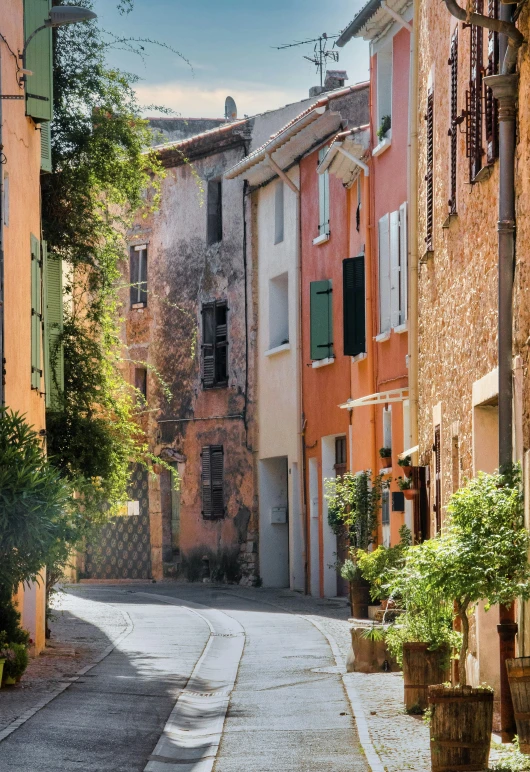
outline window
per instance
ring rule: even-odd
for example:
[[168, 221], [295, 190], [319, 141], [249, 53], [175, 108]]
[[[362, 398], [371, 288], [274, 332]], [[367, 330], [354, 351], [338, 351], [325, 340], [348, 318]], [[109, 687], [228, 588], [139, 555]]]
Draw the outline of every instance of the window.
[[60, 396], [64, 390], [64, 346], [61, 338], [63, 329], [63, 297], [62, 274], [62, 260], [54, 255], [48, 253], [46, 242], [42, 242], [42, 254], [44, 294], [44, 370], [46, 401], [46, 408], [52, 408], [57, 407]]
[[342, 476], [346, 471], [347, 456], [346, 453], [346, 437], [337, 437], [335, 440], [335, 460], [334, 469], [337, 476]]
[[224, 495], [224, 484], [223, 480], [224, 472], [223, 468], [224, 464], [223, 445], [210, 445], [202, 447], [201, 460], [202, 512], [203, 518], [208, 519], [222, 518], [225, 514]]
[[41, 356], [42, 309], [41, 282], [42, 284], [42, 264], [40, 243], [35, 236], [31, 233], [31, 388], [40, 392], [42, 375]]
[[[486, 133], [487, 163], [493, 163], [498, 156], [498, 102], [493, 96], [492, 88], [486, 87], [485, 92], [485, 113]], [[499, 37], [497, 32], [490, 30], [488, 32], [488, 56], [487, 75], [494, 75], [499, 73]], [[488, 0], [488, 15], [493, 18], [499, 18], [499, 0]]]
[[388, 44], [379, 50], [377, 54], [377, 122], [376, 131], [381, 127], [384, 118], [390, 118], [391, 122], [392, 112], [392, 87], [393, 61], [393, 42], [391, 39]]
[[390, 406], [386, 406], [383, 411], [383, 447], [388, 448], [392, 448], [392, 411]]
[[[330, 231], [329, 222], [329, 175], [327, 170], [323, 174], [318, 174], [319, 198], [319, 236], [329, 235]], [[324, 147], [320, 149], [318, 156], [318, 164], [320, 165], [326, 155], [328, 148]]]
[[147, 245], [142, 245], [131, 247], [130, 252], [130, 302], [132, 308], [147, 306]]
[[202, 306], [202, 382], [205, 389], [228, 385], [228, 377], [227, 306], [226, 302], [215, 301]]
[[365, 301], [365, 259], [363, 255], [343, 260], [343, 309], [344, 331], [344, 355], [355, 356], [365, 352], [366, 346]]
[[[39, 32], [30, 43], [27, 50], [25, 67], [33, 73], [27, 80], [26, 99], [26, 114], [32, 117], [36, 122], [49, 121], [53, 118], [52, 38], [52, 32], [50, 27]], [[44, 19], [47, 18], [52, 5], [51, 0], [24, 0], [24, 39], [27, 40], [32, 33], [43, 24]]]
[[47, 122], [42, 123], [40, 128], [41, 144], [41, 170], [45, 172], [52, 172], [51, 138], [51, 124]]
[[222, 219], [222, 185], [221, 181], [215, 180], [208, 181], [207, 196], [207, 244], [211, 245], [222, 241], [223, 234]]
[[449, 214], [453, 215], [457, 213], [456, 201], [457, 175], [458, 128], [461, 121], [458, 115], [458, 27], [454, 32], [451, 41], [451, 48], [449, 62], [451, 68], [450, 83], [450, 118], [451, 122], [449, 131], [450, 143], [450, 197], [448, 202], [449, 210]]
[[433, 251], [433, 246], [434, 194], [433, 176], [434, 172], [434, 94], [432, 90], [428, 93], [427, 102], [427, 112], [425, 116], [426, 122], [426, 174], [425, 178], [426, 182], [426, 234], [425, 239], [427, 251]]
[[140, 368], [136, 367], [135, 370], [135, 387], [137, 391], [139, 396], [143, 397], [143, 401], [147, 401], [147, 368]]
[[390, 525], [390, 493], [388, 488], [384, 488], [382, 492], [382, 525], [386, 526]]
[[378, 228], [379, 266], [379, 299], [380, 333], [384, 333], [403, 324], [407, 318], [407, 282], [408, 250], [407, 227], [407, 206], [406, 201], [399, 209], [380, 218]]
[[310, 282], [310, 355], [312, 360], [319, 360], [333, 356], [333, 335], [332, 312], [332, 280]]
[[[466, 149], [469, 160], [469, 165], [470, 180], [473, 181], [482, 167], [484, 154], [483, 143], [483, 75], [484, 71], [483, 58], [483, 42], [484, 36], [482, 27], [471, 25], [470, 55], [470, 75], [469, 90], [466, 95], [467, 101]], [[483, 0], [474, 0], [473, 9], [476, 13], [483, 14]]]
[[274, 243], [277, 244], [284, 240], [284, 184], [283, 180], [277, 180], [275, 187], [275, 239]]
[[269, 348], [274, 348], [289, 342], [289, 313], [288, 290], [288, 272], [281, 275], [270, 280], [269, 285], [269, 330], [270, 334], [269, 343]]

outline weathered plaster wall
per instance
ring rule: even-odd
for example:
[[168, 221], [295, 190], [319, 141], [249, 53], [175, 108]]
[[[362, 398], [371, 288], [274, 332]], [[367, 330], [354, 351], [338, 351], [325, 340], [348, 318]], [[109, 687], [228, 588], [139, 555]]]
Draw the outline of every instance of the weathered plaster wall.
[[[31, 264], [30, 237], [33, 233], [40, 241], [40, 132], [31, 118], [26, 117], [24, 100], [2, 100], [2, 136], [3, 150], [6, 160], [1, 166], [2, 184], [4, 191], [7, 183], [9, 192], [4, 201], [9, 207], [8, 225], [4, 214], [4, 285], [5, 395], [7, 407], [24, 415], [37, 432], [45, 427], [44, 395], [31, 390]], [[40, 584], [19, 592], [20, 609], [23, 613], [23, 624], [30, 629], [37, 653], [44, 648], [44, 586]], [[2, 18], [2, 33], [14, 51], [23, 49], [23, 0], [8, 0], [4, 4]], [[18, 87], [15, 61], [3, 45], [1, 61], [3, 92], [11, 94], [23, 93]]]
[[[245, 274], [244, 251], [243, 184], [238, 181], [223, 181], [223, 241], [210, 247], [206, 245], [207, 204], [202, 190], [210, 178], [218, 178], [244, 155], [244, 145], [217, 154], [213, 151], [192, 164], [169, 168], [163, 182], [160, 210], [146, 220], [139, 218], [129, 236], [130, 244], [148, 242], [148, 307], [127, 312], [126, 334], [130, 358], [148, 362], [149, 434], [150, 446], [156, 454], [169, 450], [183, 458], [181, 488], [180, 543], [183, 560], [194, 552], [222, 554], [228, 562], [238, 558], [241, 547], [253, 553], [254, 477], [252, 455], [253, 388], [254, 376], [245, 329], [245, 285], [250, 289], [250, 273]], [[229, 383], [227, 388], [204, 390], [201, 383], [201, 305], [215, 299], [228, 301]], [[211, 444], [223, 444], [224, 456], [226, 518], [208, 522], [201, 517], [202, 502], [200, 486], [201, 448]], [[159, 480], [150, 482], [150, 502], [153, 575], [161, 575], [163, 569], [164, 531]], [[167, 400], [156, 373], [169, 387], [172, 396]], [[248, 317], [252, 321], [252, 295], [247, 291]], [[216, 416], [238, 416], [220, 419]]]

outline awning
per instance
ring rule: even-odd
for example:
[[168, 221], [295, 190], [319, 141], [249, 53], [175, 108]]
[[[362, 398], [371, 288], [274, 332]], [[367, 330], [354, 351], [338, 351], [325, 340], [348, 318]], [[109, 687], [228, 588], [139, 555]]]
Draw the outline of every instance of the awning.
[[384, 404], [405, 401], [409, 396], [409, 391], [408, 387], [368, 395], [354, 400], [350, 399], [346, 403], [339, 405], [340, 408], [347, 409], [351, 409], [355, 407]]
[[402, 459], [408, 457], [406, 456], [411, 456], [415, 453], [417, 453], [419, 449], [419, 445], [417, 445], [413, 447], [404, 451], [399, 454], [398, 455], [398, 459]]

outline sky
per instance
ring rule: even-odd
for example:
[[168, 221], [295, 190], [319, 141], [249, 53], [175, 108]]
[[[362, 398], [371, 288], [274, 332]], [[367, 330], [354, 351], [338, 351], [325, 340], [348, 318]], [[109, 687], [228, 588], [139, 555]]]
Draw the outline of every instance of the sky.
[[[313, 54], [313, 44], [276, 51], [274, 46], [318, 37], [321, 33], [336, 34], [345, 28], [366, 0], [192, 0], [135, 0], [134, 11], [126, 16], [118, 14], [115, 0], [95, 0], [94, 6], [102, 27], [115, 35], [146, 38], [165, 44], [176, 50], [191, 63], [192, 67], [176, 54], [162, 47], [145, 43], [145, 61], [122, 50], [109, 51], [109, 62], [140, 76], [137, 92], [141, 106], [165, 105], [185, 117], [224, 117], [224, 104], [227, 94], [235, 98], [239, 117], [254, 114], [305, 98], [310, 86], [320, 83], [315, 67], [302, 57]], [[364, 41], [353, 39], [341, 50], [338, 64], [330, 63], [329, 68], [347, 69], [349, 85], [368, 79], [368, 46]], [[156, 114], [151, 108], [145, 114]]]

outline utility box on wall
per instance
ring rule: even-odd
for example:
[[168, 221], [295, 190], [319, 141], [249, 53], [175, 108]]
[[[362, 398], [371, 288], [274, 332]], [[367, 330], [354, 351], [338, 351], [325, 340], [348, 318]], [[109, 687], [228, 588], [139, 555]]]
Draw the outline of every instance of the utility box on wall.
[[271, 507], [271, 524], [287, 524], [287, 507]]
[[404, 494], [401, 490], [397, 492], [392, 492], [392, 512], [405, 512], [405, 501]]

